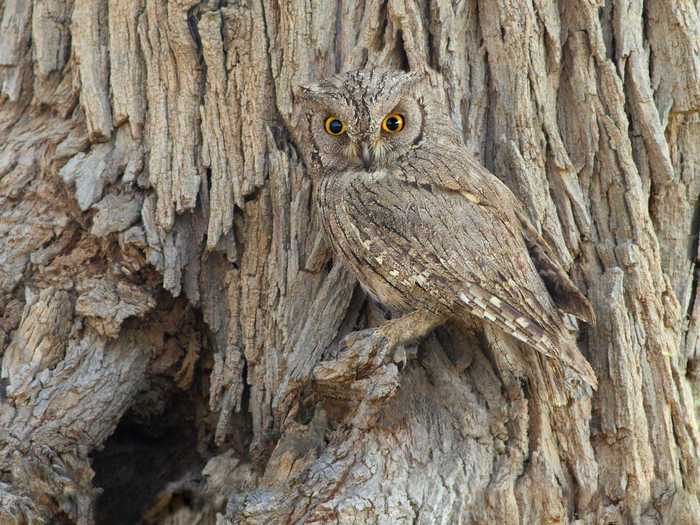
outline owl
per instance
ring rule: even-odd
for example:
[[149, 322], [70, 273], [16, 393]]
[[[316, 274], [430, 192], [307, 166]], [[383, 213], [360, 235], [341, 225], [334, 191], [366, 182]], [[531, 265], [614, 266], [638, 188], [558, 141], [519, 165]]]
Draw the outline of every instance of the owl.
[[596, 375], [577, 347], [575, 339], [567, 327], [564, 312], [591, 323], [595, 321], [592, 306], [573, 283], [527, 218], [522, 204], [506, 186], [471, 156], [463, 143], [461, 133], [448, 116], [446, 108], [421, 74], [386, 70], [360, 70], [341, 74], [298, 89], [311, 131], [310, 157], [318, 167], [313, 194], [324, 230], [336, 257], [352, 270], [365, 290], [378, 302], [405, 315], [378, 328], [395, 346], [419, 338], [449, 320], [463, 320], [473, 316], [576, 372], [587, 383], [596, 387]]

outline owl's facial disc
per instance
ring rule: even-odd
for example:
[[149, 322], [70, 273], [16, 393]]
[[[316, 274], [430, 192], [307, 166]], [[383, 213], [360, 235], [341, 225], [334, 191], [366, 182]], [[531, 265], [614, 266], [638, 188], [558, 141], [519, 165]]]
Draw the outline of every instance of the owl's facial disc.
[[311, 129], [319, 161], [329, 175], [344, 170], [360, 170], [373, 171], [391, 168], [408, 152], [417, 146], [423, 137], [425, 111], [422, 100], [414, 90], [418, 78], [418, 74], [387, 70], [361, 70], [344, 73], [305, 87], [300, 87], [298, 93], [309, 109]]

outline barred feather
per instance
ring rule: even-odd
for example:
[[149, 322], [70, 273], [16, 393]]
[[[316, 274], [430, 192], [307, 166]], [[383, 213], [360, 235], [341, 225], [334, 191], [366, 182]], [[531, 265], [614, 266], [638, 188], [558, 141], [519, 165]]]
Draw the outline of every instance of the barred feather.
[[536, 350], [549, 357], [559, 359], [582, 376], [586, 382], [593, 387], [597, 387], [597, 379], [589, 363], [582, 357], [571, 338], [561, 333], [556, 339], [560, 345], [555, 344], [544, 328], [528, 316], [476, 284], [470, 284], [463, 292], [459, 293], [459, 298], [473, 315], [497, 325], [503, 331]]

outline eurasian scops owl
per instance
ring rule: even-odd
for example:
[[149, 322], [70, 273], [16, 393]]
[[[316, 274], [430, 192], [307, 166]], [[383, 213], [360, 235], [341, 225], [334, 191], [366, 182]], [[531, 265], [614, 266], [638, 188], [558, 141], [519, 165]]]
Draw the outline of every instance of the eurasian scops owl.
[[417, 73], [363, 70], [338, 75], [298, 90], [305, 104], [313, 135], [312, 155], [321, 168], [314, 192], [323, 227], [336, 256], [353, 271], [366, 291], [385, 306], [414, 316], [415, 321], [431, 328], [451, 319], [474, 315], [549, 357], [564, 363], [595, 387], [596, 375], [577, 347], [575, 339], [566, 326], [562, 310], [593, 323], [593, 309], [560, 266], [546, 244], [529, 223], [522, 205], [509, 188], [477, 162], [465, 148], [460, 131], [449, 118], [443, 104]]

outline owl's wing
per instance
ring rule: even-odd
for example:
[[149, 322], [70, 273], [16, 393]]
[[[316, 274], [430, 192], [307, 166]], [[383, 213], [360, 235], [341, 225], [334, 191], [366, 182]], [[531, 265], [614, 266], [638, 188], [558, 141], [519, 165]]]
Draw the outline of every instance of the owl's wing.
[[596, 385], [595, 374], [578, 350], [531, 259], [517, 218], [511, 213], [502, 213], [498, 203], [487, 200], [488, 193], [475, 188], [455, 190], [438, 184], [424, 184], [402, 171], [377, 175], [375, 180], [356, 178], [349, 185], [343, 207], [348, 234], [360, 236], [360, 245], [370, 247], [363, 257], [386, 282], [404, 296], [413, 307], [446, 312], [457, 315], [467, 311], [493, 324], [544, 354], [558, 359], [575, 370], [592, 386]]
[[459, 193], [469, 201], [491, 207], [493, 214], [506, 223], [514, 222], [512, 218], [517, 217], [520, 225], [517, 233], [523, 236], [530, 256], [551, 297], [559, 309], [591, 324], [595, 324], [595, 314], [591, 303], [581, 292], [562, 267], [554, 252], [531, 224], [520, 202], [510, 189], [468, 154], [465, 148], [459, 147], [437, 148], [429, 158], [422, 158], [418, 155], [410, 169], [397, 171], [397, 176], [408, 182], [438, 189], [442, 191]]
[[523, 237], [535, 266], [547, 289], [559, 309], [593, 325], [597, 322], [592, 304], [581, 292], [565, 271], [557, 260], [548, 244], [532, 225], [527, 217], [522, 212], [516, 214], [523, 229]]

